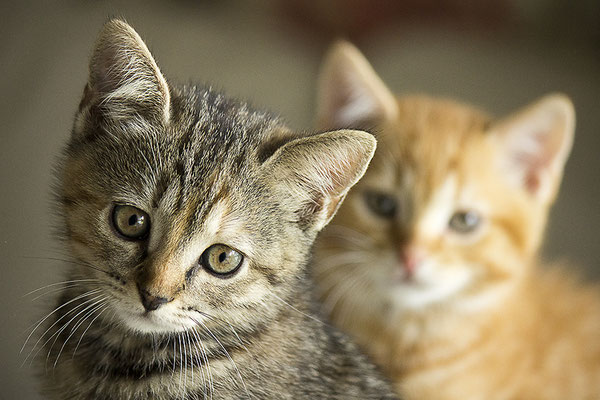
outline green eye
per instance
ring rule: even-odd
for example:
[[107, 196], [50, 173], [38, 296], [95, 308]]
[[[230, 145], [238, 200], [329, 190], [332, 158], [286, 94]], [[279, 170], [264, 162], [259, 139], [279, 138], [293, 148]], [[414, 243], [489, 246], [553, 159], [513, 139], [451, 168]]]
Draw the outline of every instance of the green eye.
[[115, 229], [118, 233], [127, 239], [134, 240], [141, 240], [145, 238], [149, 231], [150, 225], [150, 219], [147, 213], [135, 207], [127, 205], [116, 205], [113, 210], [112, 217], [112, 222]]
[[391, 219], [396, 215], [397, 211], [397, 202], [394, 196], [388, 194], [370, 191], [365, 193], [365, 201], [370, 210], [377, 215], [381, 217]]
[[227, 275], [236, 271], [241, 265], [243, 261], [243, 255], [230, 247], [222, 244], [215, 244], [206, 249], [203, 253], [200, 260], [203, 267], [213, 273], [219, 275]]
[[481, 217], [477, 212], [473, 211], [461, 211], [454, 213], [449, 222], [449, 227], [454, 231], [458, 233], [465, 234], [470, 233], [474, 231], [480, 226], [481, 222]]

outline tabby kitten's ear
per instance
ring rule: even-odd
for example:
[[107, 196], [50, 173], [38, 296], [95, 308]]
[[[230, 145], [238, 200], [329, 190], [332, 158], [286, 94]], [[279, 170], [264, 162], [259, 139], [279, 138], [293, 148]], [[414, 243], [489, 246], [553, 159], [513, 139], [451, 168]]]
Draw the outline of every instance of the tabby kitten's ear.
[[564, 167], [572, 146], [575, 123], [575, 114], [573, 106], [568, 97], [558, 94], [554, 94], [545, 97], [511, 116], [496, 123], [492, 128], [491, 133], [500, 145], [502, 167], [511, 181], [531, 194], [538, 200], [544, 204], [548, 204], [553, 201], [559, 187]]
[[319, 231], [331, 220], [348, 191], [363, 175], [375, 151], [376, 141], [372, 135], [363, 131], [340, 130], [297, 139], [287, 143], [278, 149], [264, 164], [265, 174], [281, 191], [287, 207], [291, 207], [298, 223], [303, 230]]
[[397, 114], [397, 106], [395, 98], [358, 49], [348, 42], [340, 41], [333, 45], [326, 57], [319, 77], [317, 105], [318, 109], [318, 126], [323, 129], [329, 129], [355, 127], [392, 118]]
[[99, 105], [109, 119], [118, 120], [136, 116], [162, 121], [166, 121], [169, 117], [170, 97], [168, 85], [146, 45], [136, 31], [123, 21], [115, 19], [105, 24], [96, 42], [89, 68], [89, 78], [80, 109], [93, 105]]

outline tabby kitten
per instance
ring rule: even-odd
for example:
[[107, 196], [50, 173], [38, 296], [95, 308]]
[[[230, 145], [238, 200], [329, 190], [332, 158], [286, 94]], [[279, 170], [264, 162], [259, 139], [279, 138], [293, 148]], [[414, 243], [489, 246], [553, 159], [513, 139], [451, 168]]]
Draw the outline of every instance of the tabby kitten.
[[67, 273], [68, 281], [38, 345], [43, 345], [43, 394], [56, 399], [236, 399], [240, 398], [315, 399], [395, 399], [392, 389], [343, 334], [315, 319], [311, 285], [305, 273], [305, 263], [315, 236], [332, 217], [349, 188], [361, 177], [374, 151], [376, 142], [368, 133], [346, 130], [298, 137], [276, 119], [200, 86], [176, 86], [166, 81], [139, 35], [123, 21], [112, 20], [104, 26], [91, 57], [89, 78], [59, 173], [57, 192], [64, 223], [64, 239], [75, 259]]
[[536, 259], [550, 205], [556, 196], [564, 165], [570, 151], [574, 129], [574, 111], [569, 99], [561, 95], [548, 96], [506, 118], [495, 119], [469, 105], [427, 96], [393, 96], [356, 48], [341, 42], [330, 52], [321, 75], [319, 121], [322, 128], [374, 127], [380, 144], [366, 174], [352, 190], [336, 216], [317, 241], [314, 272], [320, 286], [324, 307], [338, 325], [351, 333], [396, 382], [396, 389], [410, 399], [600, 399], [600, 289], [576, 283], [572, 273], [563, 267], [540, 268]]

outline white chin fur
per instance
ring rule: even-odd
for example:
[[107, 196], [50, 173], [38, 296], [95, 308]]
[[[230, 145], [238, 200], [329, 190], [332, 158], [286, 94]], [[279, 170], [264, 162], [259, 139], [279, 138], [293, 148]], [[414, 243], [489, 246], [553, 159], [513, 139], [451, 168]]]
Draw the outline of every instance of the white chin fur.
[[117, 309], [117, 316], [125, 326], [133, 331], [143, 333], [154, 333], [156, 334], [182, 332], [196, 325], [190, 319], [178, 318], [172, 315], [167, 308], [163, 308], [152, 312], [128, 311]]
[[432, 304], [442, 302], [463, 289], [470, 283], [472, 276], [465, 268], [446, 269], [445, 271], [440, 271], [431, 264], [428, 263], [423, 265], [419, 266], [413, 279], [396, 283], [392, 295], [395, 303], [402, 308], [413, 309], [422, 308]]

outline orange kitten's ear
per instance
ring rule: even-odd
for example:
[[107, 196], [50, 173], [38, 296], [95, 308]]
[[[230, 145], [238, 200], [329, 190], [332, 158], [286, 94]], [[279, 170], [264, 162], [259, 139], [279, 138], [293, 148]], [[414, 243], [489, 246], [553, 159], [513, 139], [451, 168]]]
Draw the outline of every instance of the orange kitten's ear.
[[575, 114], [573, 106], [569, 98], [559, 94], [553, 94], [545, 97], [493, 126], [491, 134], [495, 137], [500, 145], [502, 167], [506, 170], [510, 179], [532, 194], [542, 202], [547, 204], [553, 201], [560, 183], [564, 166], [572, 146], [575, 122]]
[[380, 121], [394, 116], [397, 111], [397, 105], [394, 97], [358, 49], [348, 42], [340, 41], [333, 45], [325, 59], [319, 78], [318, 91], [318, 126], [322, 129], [328, 129], [357, 127], [365, 122]]
[[366, 132], [350, 130], [341, 130], [319, 134], [290, 141], [275, 151], [264, 164], [264, 177], [276, 187], [283, 199], [281, 203], [295, 215], [295, 219], [302, 229], [320, 231], [334, 215], [348, 191], [363, 175], [375, 151], [376, 141], [372, 135]]
[[100, 104], [107, 115], [113, 119], [121, 119], [142, 114], [142, 116], [168, 120], [170, 105], [170, 95], [167, 83], [146, 45], [133, 28], [123, 21], [114, 18], [105, 24], [96, 42], [90, 63], [88, 84], [80, 108], [95, 104]]

